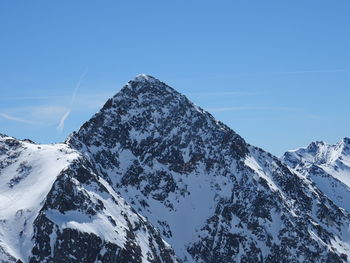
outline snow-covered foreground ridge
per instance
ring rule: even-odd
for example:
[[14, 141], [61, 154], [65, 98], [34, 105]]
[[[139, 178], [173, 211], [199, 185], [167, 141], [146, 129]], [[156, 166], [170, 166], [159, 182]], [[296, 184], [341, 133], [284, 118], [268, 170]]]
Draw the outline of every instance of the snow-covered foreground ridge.
[[45, 145], [39, 145], [26, 141], [20, 141], [0, 134], [0, 262], [142, 262], [175, 262], [176, 258], [169, 245], [162, 240], [159, 234], [143, 217], [139, 215], [111, 188], [109, 183], [95, 173], [90, 163], [82, 157], [80, 153], [74, 150], [65, 144]]
[[0, 262], [15, 262], [19, 259], [23, 262], [199, 262], [348, 262], [350, 258], [349, 212], [323, 188], [309, 176], [283, 159], [285, 163], [263, 150], [248, 144], [243, 138], [169, 86], [151, 76], [139, 75], [108, 101], [101, 110], [68, 138], [64, 145], [37, 145], [27, 141], [19, 141], [6, 136], [0, 136], [1, 211], [0, 216]]
[[0, 259], [5, 260], [7, 253], [17, 258], [28, 258], [30, 250], [33, 246], [32, 242], [28, 237], [33, 236], [33, 223], [41, 208], [43, 202], [57, 177], [62, 170], [67, 168], [70, 162], [77, 158], [78, 153], [67, 146], [63, 144], [51, 145], [38, 145], [28, 142], [20, 142], [12, 138], [0, 135], [0, 166], [1, 170], [0, 193], [0, 241], [2, 251]]

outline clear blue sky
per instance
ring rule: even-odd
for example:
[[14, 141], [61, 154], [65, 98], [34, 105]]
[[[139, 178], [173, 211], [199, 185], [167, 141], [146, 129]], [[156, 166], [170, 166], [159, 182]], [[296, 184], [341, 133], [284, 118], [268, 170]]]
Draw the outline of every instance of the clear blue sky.
[[[47, 143], [61, 141], [97, 111], [107, 98], [113, 95], [130, 79], [140, 73], [150, 74], [169, 84], [186, 95], [199, 106], [210, 111], [216, 118], [227, 124], [251, 143], [278, 155], [289, 149], [305, 145], [314, 140], [322, 140], [333, 143], [350, 134], [350, 0], [301, 0], [291, 1], [283, 0], [171, 1], [78, 1], [13, 1], [5, 0], [0, 2], [0, 132], [20, 138], [30, 138], [41, 143]], [[57, 128], [62, 117], [72, 108], [61, 130]], [[80, 77], [81, 81], [71, 108], [71, 100]]]

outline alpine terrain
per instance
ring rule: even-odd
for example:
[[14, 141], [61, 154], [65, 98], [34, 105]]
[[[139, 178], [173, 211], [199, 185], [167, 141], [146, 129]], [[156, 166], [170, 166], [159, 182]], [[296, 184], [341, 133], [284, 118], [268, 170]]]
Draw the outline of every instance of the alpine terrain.
[[350, 212], [350, 138], [345, 138], [335, 145], [330, 145], [324, 142], [312, 142], [308, 147], [286, 152], [281, 160], [295, 171], [303, 175], [316, 184], [318, 188], [322, 191], [335, 203], [339, 206]]
[[102, 109], [61, 144], [39, 145], [27, 140], [21, 141], [5, 135], [0, 135], [0, 262], [7, 262], [170, 262], [210, 263], [235, 262], [326, 262], [333, 263], [350, 261], [350, 233], [349, 198], [350, 144], [348, 138], [334, 146], [314, 142], [309, 147], [288, 152], [280, 159], [261, 149], [249, 144], [239, 135], [172, 88], [157, 79], [147, 75], [139, 75], [128, 83], [114, 96], [107, 101]]

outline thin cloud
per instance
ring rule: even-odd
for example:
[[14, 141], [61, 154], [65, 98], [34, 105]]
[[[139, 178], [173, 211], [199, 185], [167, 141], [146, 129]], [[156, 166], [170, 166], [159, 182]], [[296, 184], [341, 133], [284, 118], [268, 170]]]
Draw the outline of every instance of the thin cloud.
[[58, 105], [51, 104], [53, 105], [44, 105], [28, 107], [24, 107], [21, 111], [27, 111], [29, 115], [30, 114], [33, 119], [36, 119], [41, 122], [49, 122], [54, 121], [56, 125], [57, 124], [57, 120], [61, 118], [63, 114], [67, 111], [67, 107], [63, 107]]
[[87, 70], [83, 73], [82, 73], [74, 90], [71, 99], [70, 104], [68, 109], [61, 118], [57, 127], [57, 130], [60, 132], [62, 132], [64, 128], [66, 119], [68, 118], [71, 113], [73, 106], [74, 103], [76, 99], [77, 93], [80, 87], [81, 83], [87, 72]]
[[[65, 112], [67, 111], [67, 107], [65, 107], [58, 105], [50, 104], [52, 105], [46, 105], [15, 107], [5, 108], [0, 111], [7, 112], [2, 114], [8, 115], [5, 117], [11, 117], [26, 121], [21, 123], [34, 123], [38, 125], [51, 126], [57, 127], [57, 123]], [[21, 116], [20, 118], [16, 116]]]
[[209, 79], [218, 79], [222, 80], [226, 79], [245, 78], [249, 77], [250, 78], [266, 76], [285, 75], [299, 75], [306, 74], [333, 73], [349, 73], [350, 69], [346, 68], [344, 69], [325, 69], [305, 70], [285, 71], [276, 71], [258, 72], [253, 73], [255, 72], [248, 73], [250, 72], [242, 73], [234, 73], [227, 75], [219, 75], [208, 77], [205, 78]]
[[283, 111], [296, 112], [300, 112], [304, 111], [302, 109], [283, 107], [257, 107], [244, 106], [240, 107], [225, 107], [213, 108], [207, 109], [207, 111], [212, 112], [231, 112], [250, 111], [264, 111], [268, 110], [275, 111]]
[[275, 72], [278, 74], [299, 74], [316, 73], [337, 73], [346, 72], [350, 72], [350, 69], [328, 69], [324, 70], [313, 70], [297, 71], [281, 72]]
[[[0, 113], [5, 111], [7, 115], [14, 116], [20, 116], [24, 120], [29, 120], [33, 123], [47, 126], [53, 126], [58, 129], [58, 125], [62, 130], [61, 118], [65, 122], [68, 116], [65, 116], [70, 109], [66, 106], [62, 105], [61, 101], [52, 101], [48, 100], [50, 101], [45, 101], [45, 104], [40, 105], [8, 107], [0, 109]], [[92, 114], [102, 107], [106, 100], [109, 98], [107, 94], [101, 94], [98, 93], [94, 94], [79, 94], [76, 98], [74, 102], [74, 107], [75, 111], [84, 113], [89, 112]], [[72, 96], [65, 96], [70, 100]]]
[[33, 124], [33, 122], [28, 120], [27, 120], [17, 117], [3, 113], [0, 113], [0, 117], [5, 119], [8, 120], [22, 123], [29, 124]]
[[188, 93], [188, 95], [197, 95], [214, 96], [250, 96], [257, 95], [260, 93], [249, 92], [231, 91], [221, 91], [223, 92], [217, 91], [219, 92], [200, 92]]
[[68, 96], [62, 96], [59, 95], [55, 96], [21, 96], [5, 97], [1, 97], [0, 100], [6, 100], [10, 101], [17, 100], [39, 100], [56, 99], [61, 99], [70, 97]]

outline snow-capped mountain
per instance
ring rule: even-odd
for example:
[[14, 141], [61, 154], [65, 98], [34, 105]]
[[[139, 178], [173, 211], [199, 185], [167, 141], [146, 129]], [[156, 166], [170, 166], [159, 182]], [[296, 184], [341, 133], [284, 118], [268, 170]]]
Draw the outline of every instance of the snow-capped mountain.
[[48, 145], [38, 145], [28, 141], [20, 141], [1, 134], [0, 140], [0, 262], [147, 262], [177, 262], [171, 247], [162, 240], [157, 230], [138, 214], [113, 190], [108, 182], [95, 173], [90, 163], [78, 152], [64, 144]]
[[344, 138], [335, 145], [331, 145], [324, 142], [312, 142], [309, 146], [286, 152], [281, 158], [283, 162], [296, 171], [315, 183], [319, 189], [329, 197], [334, 203], [350, 212], [350, 138]]
[[161, 232], [162, 236], [174, 249], [177, 256], [184, 262], [345, 262], [350, 259], [349, 226], [349, 214], [337, 206], [315, 185], [303, 176], [292, 171], [277, 158], [262, 150], [246, 143], [243, 138], [170, 87], [151, 76], [141, 75], [128, 83], [119, 93], [106, 102], [103, 108], [78, 130], [70, 136], [66, 143], [87, 157], [99, 174], [137, 211], [141, 214]]
[[[0, 136], [0, 262], [131, 262], [188, 262], [192, 263], [255, 262], [348, 262], [350, 258], [350, 215], [326, 191], [298, 169], [293, 158], [283, 159], [290, 167], [277, 158], [261, 149], [248, 144], [242, 137], [172, 88], [151, 76], [141, 75], [129, 82], [77, 131], [70, 135], [65, 144], [39, 145], [27, 140], [21, 141], [4, 135]], [[339, 160], [346, 166], [348, 162], [343, 153]], [[338, 151], [349, 152], [348, 145]], [[334, 154], [325, 156], [334, 162]]]

